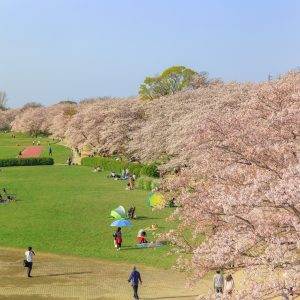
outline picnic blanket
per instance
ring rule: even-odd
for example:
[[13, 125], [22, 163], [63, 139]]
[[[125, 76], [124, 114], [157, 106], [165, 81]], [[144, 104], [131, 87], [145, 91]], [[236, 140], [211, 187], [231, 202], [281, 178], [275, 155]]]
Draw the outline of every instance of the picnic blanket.
[[143, 248], [144, 248], [159, 247], [163, 245], [160, 243], [144, 243], [140, 244], [137, 244], [138, 247]]

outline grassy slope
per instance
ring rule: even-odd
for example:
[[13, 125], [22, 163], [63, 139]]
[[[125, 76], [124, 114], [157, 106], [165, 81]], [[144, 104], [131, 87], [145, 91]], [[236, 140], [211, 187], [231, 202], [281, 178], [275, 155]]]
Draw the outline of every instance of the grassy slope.
[[[4, 205], [0, 205], [0, 225], [1, 229], [0, 246], [19, 247], [25, 247], [31, 244], [37, 249], [49, 252], [99, 258], [113, 260], [124, 260], [136, 263], [137, 262], [164, 267], [168, 267], [174, 262], [174, 258], [166, 255], [168, 247], [141, 249], [135, 249], [137, 230], [155, 223], [159, 224], [160, 232], [167, 227], [165, 219], [170, 213], [171, 209], [153, 212], [147, 206], [147, 192], [141, 191], [125, 191], [126, 182], [107, 179], [105, 173], [93, 173], [89, 167], [63, 166], [37, 166], [35, 167], [14, 167], [2, 169], [0, 176], [1, 187], [5, 186], [8, 190], [16, 194], [17, 202]], [[132, 221], [135, 226], [124, 228], [124, 249], [117, 253], [114, 248], [112, 235], [114, 228], [109, 226], [112, 221], [109, 217], [110, 210], [121, 204], [127, 209], [132, 205], [136, 206], [136, 211], [141, 220]]]
[[[66, 164], [67, 160], [68, 157], [72, 155], [72, 153], [70, 149], [64, 146], [55, 144], [53, 144], [51, 145], [52, 151], [52, 157], [54, 158], [55, 164]], [[43, 151], [41, 155], [41, 157], [49, 157], [49, 148], [50, 147], [46, 146]]]
[[[166, 255], [168, 247], [145, 249], [135, 249], [137, 230], [158, 223], [160, 232], [167, 229], [165, 218], [170, 214], [171, 209], [153, 212], [147, 206], [147, 200], [148, 192], [140, 191], [125, 191], [126, 182], [110, 180], [106, 178], [106, 173], [93, 173], [89, 167], [63, 166], [55, 166], [15, 167], [2, 168], [0, 175], [0, 188], [6, 187], [8, 191], [15, 194], [18, 202], [0, 206], [0, 225], [1, 229], [0, 246], [19, 247], [23, 248], [31, 244], [37, 249], [50, 252], [114, 260], [124, 260], [132, 262], [142, 262], [146, 264], [168, 267], [174, 262], [174, 258]], [[112, 235], [114, 228], [109, 226], [112, 221], [109, 217], [110, 210], [122, 204], [127, 210], [132, 205], [136, 206], [136, 213], [141, 219], [133, 222], [135, 226], [124, 228], [124, 249], [117, 253], [114, 248]], [[54, 141], [48, 138], [42, 138], [34, 139], [27, 134], [16, 134], [16, 138], [12, 139], [10, 133], [0, 133], [0, 158], [13, 157], [20, 151], [19, 149], [31, 145], [33, 140], [41, 140], [41, 146], [45, 146], [42, 156], [48, 156], [48, 144]], [[69, 149], [60, 145], [52, 145], [54, 159], [56, 164], [65, 163], [70, 153]]]

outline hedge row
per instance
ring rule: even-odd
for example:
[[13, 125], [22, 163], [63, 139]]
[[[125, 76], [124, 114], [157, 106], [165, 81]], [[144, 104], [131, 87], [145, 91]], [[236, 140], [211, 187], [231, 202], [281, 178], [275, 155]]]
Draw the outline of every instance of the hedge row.
[[81, 160], [81, 164], [86, 166], [90, 166], [95, 168], [98, 167], [102, 168], [103, 170], [115, 172], [116, 173], [121, 174], [123, 168], [124, 169], [128, 169], [131, 174], [134, 174], [138, 176], [142, 176], [143, 175], [151, 177], [159, 177], [159, 173], [155, 164], [144, 164], [132, 163], [120, 161], [114, 160], [116, 159], [101, 157], [86, 157]]
[[0, 159], [0, 167], [19, 166], [25, 166], [44, 165], [53, 165], [54, 163], [54, 162], [53, 158], [41, 157], [43, 158], [16, 158], [4, 159]]

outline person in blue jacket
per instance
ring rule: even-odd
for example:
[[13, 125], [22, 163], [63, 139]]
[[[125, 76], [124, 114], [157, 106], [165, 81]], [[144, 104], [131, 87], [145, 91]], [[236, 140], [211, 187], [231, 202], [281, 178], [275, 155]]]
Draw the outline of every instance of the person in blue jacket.
[[138, 294], [138, 289], [139, 281], [142, 285], [142, 280], [139, 272], [137, 271], [135, 266], [134, 266], [132, 271], [128, 280], [128, 282], [131, 282], [134, 294], [134, 296], [132, 296], [136, 299], [139, 299]]

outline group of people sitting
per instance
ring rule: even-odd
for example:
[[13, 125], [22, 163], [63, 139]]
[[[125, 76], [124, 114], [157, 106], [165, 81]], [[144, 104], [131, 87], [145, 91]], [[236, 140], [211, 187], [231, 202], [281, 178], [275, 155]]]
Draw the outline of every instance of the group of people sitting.
[[108, 178], [113, 178], [115, 180], [128, 180], [128, 183], [126, 189], [131, 190], [135, 189], [134, 188], [134, 181], [136, 180], [136, 176], [135, 174], [131, 175], [129, 174], [129, 170], [127, 169], [122, 169], [121, 175], [118, 174], [112, 171], [110, 173], [107, 177]]
[[116, 180], [121, 179], [121, 175], [118, 174], [114, 172], [110, 172], [110, 174], [106, 177], [108, 178], [112, 178]]
[[[127, 169], [122, 169], [121, 175], [118, 174], [112, 171], [111, 171], [109, 176], [107, 177], [109, 178], [113, 178], [117, 180], [119, 179], [121, 180], [125, 180], [129, 179], [130, 175], [129, 174], [129, 170]], [[133, 176], [135, 176], [134, 174]]]
[[[5, 203], [15, 201], [15, 197], [13, 195], [9, 195], [7, 192], [6, 188], [3, 188], [2, 191], [4, 195], [2, 196], [1, 192], [0, 195], [0, 203]], [[6, 195], [6, 199], [4, 198]]]

